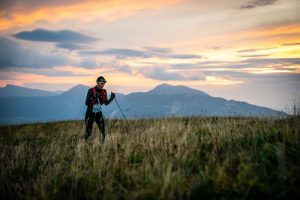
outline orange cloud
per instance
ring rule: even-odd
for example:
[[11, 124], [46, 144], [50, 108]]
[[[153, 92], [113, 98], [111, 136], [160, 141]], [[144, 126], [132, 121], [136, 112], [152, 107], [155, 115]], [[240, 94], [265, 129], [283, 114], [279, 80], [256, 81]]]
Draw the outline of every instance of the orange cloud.
[[[241, 49], [278, 47], [282, 49], [281, 45], [288, 43], [298, 43], [300, 40], [300, 23], [295, 23], [291, 24], [283, 24], [275, 26], [269, 27], [258, 27], [240, 31], [223, 32], [217, 32], [210, 35], [204, 37], [200, 35], [201, 36], [186, 39], [182, 40], [178, 40], [173, 42], [167, 41], [161, 44], [167, 46], [171, 48], [182, 48], [195, 51], [193, 53], [206, 54], [208, 56], [217, 54], [220, 52], [221, 59], [236, 59], [231, 53]], [[213, 46], [224, 46], [224, 48], [218, 50], [208, 47]], [[296, 46], [288, 48], [295, 50]], [[290, 52], [295, 55], [296, 51]]]
[[255, 40], [259, 40], [259, 42], [264, 41], [269, 42], [272, 44], [277, 44], [297, 42], [300, 40], [300, 23], [296, 23], [294, 24], [284, 25], [276, 27], [271, 28], [267, 27], [258, 29], [254, 29], [242, 32], [239, 33], [234, 35], [236, 39]]
[[23, 4], [24, 8], [18, 8], [18, 11], [12, 11], [12, 13], [9, 13], [9, 17], [5, 17], [3, 11], [0, 20], [0, 30], [5, 30], [16, 27], [21, 27], [25, 26], [32, 25], [38, 21], [43, 20], [53, 22], [57, 22], [64, 19], [70, 19], [84, 21], [92, 21], [98, 19], [106, 21], [111, 21], [129, 16], [137, 13], [140, 11], [148, 9], [159, 9], [162, 7], [173, 5], [183, 1], [181, 0], [149, 1], [127, 0], [100, 1], [85, 1], [83, 4], [82, 1], [77, 2], [71, 5], [66, 5], [48, 6], [37, 8], [28, 13], [28, 11]]

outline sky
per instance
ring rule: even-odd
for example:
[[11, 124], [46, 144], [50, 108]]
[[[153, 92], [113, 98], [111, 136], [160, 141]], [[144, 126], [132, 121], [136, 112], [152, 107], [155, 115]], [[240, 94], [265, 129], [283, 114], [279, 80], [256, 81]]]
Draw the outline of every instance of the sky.
[[127, 94], [133, 92], [147, 91], [160, 84], [183, 85], [198, 89], [214, 96], [237, 100], [284, 111], [290, 107], [292, 102], [300, 99], [300, 14], [300, 0], [294, 0], [187, 0], [142, 1], [132, 0], [54, 0], [50, 1], [30, 0], [1, 0], [0, 5], [0, 87], [12, 84], [25, 87], [55, 91], [65, 91], [78, 84], [93, 86], [98, 76], [103, 75], [107, 80], [106, 88], [111, 91]]

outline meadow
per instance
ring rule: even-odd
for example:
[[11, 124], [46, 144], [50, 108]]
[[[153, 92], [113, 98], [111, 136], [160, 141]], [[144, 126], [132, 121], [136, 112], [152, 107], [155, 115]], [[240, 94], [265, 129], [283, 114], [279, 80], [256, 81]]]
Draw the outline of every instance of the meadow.
[[0, 127], [0, 193], [1, 199], [155, 199], [199, 199], [203, 198], [222, 199], [252, 199], [256, 198], [277, 199], [287, 198], [298, 199], [300, 195], [298, 188], [300, 184], [300, 117], [274, 118], [234, 117], [175, 117], [171, 118], [129, 120], [129, 126], [122, 120], [106, 120], [107, 136], [104, 144], [99, 143], [99, 132], [95, 123], [92, 136], [88, 141], [82, 140], [83, 130], [83, 121], [71, 121], [10, 126]]

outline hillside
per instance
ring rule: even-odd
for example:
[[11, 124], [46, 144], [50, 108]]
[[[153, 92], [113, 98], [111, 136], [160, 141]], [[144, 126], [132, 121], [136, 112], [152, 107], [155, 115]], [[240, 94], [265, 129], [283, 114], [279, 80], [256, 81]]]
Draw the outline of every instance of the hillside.
[[272, 119], [265, 119], [249, 117], [195, 117], [185, 118], [181, 117], [145, 120], [129, 120], [129, 127], [121, 120], [107, 120], [107, 138], [104, 144], [99, 143], [99, 133], [95, 126], [92, 137], [87, 141], [82, 140], [83, 128], [83, 121], [73, 121], [38, 124], [0, 127], [0, 150], [1, 154], [0, 183], [1, 199], [109, 199], [208, 199], [298, 199], [300, 195], [298, 187], [300, 180], [300, 136], [300, 118]]

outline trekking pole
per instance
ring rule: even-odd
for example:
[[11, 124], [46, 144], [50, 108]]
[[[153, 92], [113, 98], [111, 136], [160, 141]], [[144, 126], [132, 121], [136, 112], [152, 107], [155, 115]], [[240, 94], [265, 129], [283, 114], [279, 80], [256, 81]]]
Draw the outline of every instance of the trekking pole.
[[129, 124], [120, 106], [116, 98], [114, 98], [116, 103], [117, 103], [118, 106], [127, 124], [128, 126]]
[[[102, 114], [103, 122], [104, 123], [105, 123], [105, 119], [103, 109], [102, 111], [102, 107], [98, 98], [98, 102], [100, 105], [100, 110]], [[112, 144], [113, 142], [112, 136], [110, 131], [108, 131], [109, 134], [111, 138]], [[104, 129], [105, 127], [107, 131], [108, 129], [106, 125], [105, 125], [104, 124]]]

